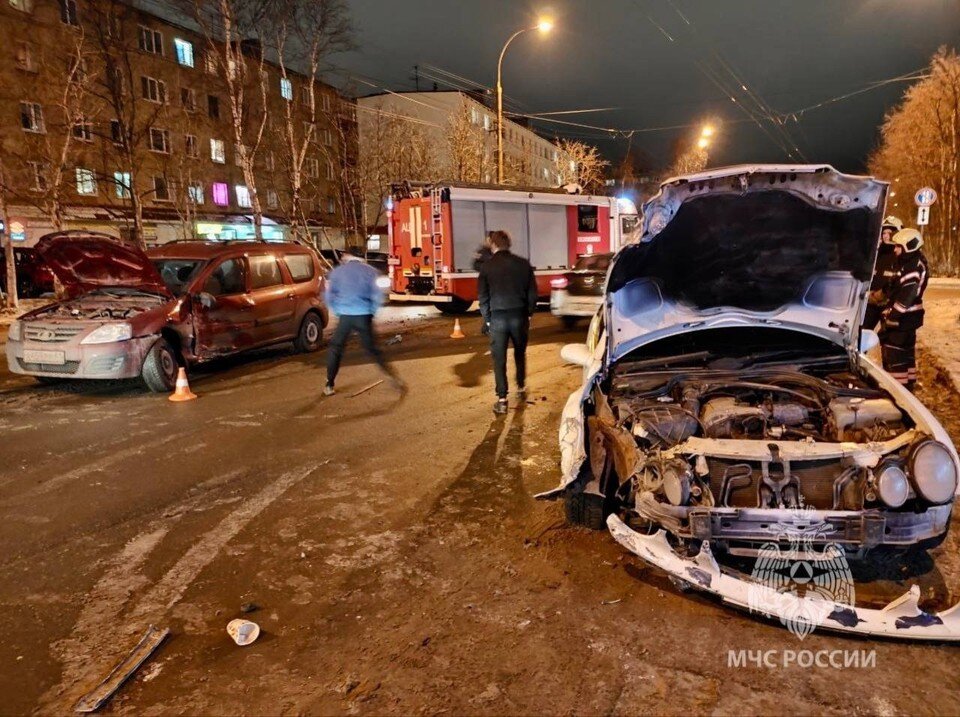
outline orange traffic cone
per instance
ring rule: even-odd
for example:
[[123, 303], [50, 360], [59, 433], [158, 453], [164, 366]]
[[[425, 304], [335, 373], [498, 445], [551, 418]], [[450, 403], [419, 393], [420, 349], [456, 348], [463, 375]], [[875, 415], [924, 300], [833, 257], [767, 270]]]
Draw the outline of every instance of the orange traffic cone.
[[185, 369], [181, 366], [178, 370], [178, 374], [176, 382], [175, 391], [168, 397], [170, 401], [179, 402], [187, 401], [196, 399], [197, 395], [193, 393], [190, 389]]
[[462, 331], [460, 324], [459, 319], [455, 319], [455, 324], [453, 332], [450, 336], [451, 339], [461, 339], [466, 338], [465, 334]]

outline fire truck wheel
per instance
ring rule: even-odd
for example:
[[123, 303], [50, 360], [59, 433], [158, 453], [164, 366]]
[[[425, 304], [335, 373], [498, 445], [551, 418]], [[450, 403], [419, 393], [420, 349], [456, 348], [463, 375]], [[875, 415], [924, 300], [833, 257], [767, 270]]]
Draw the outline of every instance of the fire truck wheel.
[[468, 311], [472, 303], [454, 296], [451, 302], [441, 303], [436, 304], [437, 307], [442, 313], [450, 315], [462, 315]]

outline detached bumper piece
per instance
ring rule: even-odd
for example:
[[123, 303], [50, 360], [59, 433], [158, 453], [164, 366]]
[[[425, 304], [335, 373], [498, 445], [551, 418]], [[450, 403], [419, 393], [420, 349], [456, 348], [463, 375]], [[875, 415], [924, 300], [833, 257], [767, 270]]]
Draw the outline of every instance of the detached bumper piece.
[[665, 531], [661, 530], [652, 535], [643, 535], [631, 529], [615, 514], [607, 518], [608, 529], [616, 541], [646, 562], [689, 584], [694, 588], [717, 596], [730, 605], [778, 619], [784, 624], [799, 614], [817, 615], [817, 626], [829, 631], [902, 639], [953, 642], [960, 642], [960, 603], [938, 614], [921, 611], [918, 605], [920, 591], [917, 585], [882, 609], [868, 609], [777, 591], [758, 583], [722, 571], [712, 554], [709, 541], [704, 541], [698, 556], [691, 558], [684, 558], [676, 554], [668, 543]]

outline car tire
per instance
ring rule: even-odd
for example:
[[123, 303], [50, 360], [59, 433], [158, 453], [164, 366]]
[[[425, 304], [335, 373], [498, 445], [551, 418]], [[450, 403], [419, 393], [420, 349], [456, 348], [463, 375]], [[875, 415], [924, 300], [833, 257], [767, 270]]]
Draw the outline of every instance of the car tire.
[[36, 376], [35, 374], [34, 378], [36, 382], [43, 386], [53, 386], [62, 383], [65, 379], [60, 377], [46, 376]]
[[579, 321], [579, 317], [573, 316], [561, 316], [561, 320], [564, 328], [570, 330], [575, 329]]
[[308, 353], [318, 351], [322, 345], [323, 331], [324, 326], [321, 317], [313, 312], [308, 312], [302, 321], [296, 338], [294, 344], [296, 351], [302, 353]]
[[441, 313], [449, 315], [461, 315], [466, 313], [472, 304], [472, 302], [461, 299], [457, 297], [453, 297], [453, 300], [449, 302], [435, 304], [436, 306]]
[[160, 338], [152, 346], [144, 360], [141, 370], [141, 378], [143, 382], [150, 391], [158, 393], [165, 392], [171, 392], [175, 387], [179, 364], [176, 352], [166, 339]]
[[565, 496], [564, 500], [565, 516], [569, 524], [582, 526], [594, 530], [602, 530], [606, 528], [607, 511], [605, 509], [605, 500], [600, 496], [587, 493], [572, 493]]

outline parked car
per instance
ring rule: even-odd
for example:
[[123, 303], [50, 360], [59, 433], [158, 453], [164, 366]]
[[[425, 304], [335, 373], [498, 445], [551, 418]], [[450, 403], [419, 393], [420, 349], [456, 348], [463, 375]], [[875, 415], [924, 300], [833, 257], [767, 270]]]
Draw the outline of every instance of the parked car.
[[6, 350], [9, 369], [15, 373], [32, 375], [41, 380], [68, 378], [117, 379], [140, 377], [151, 391], [170, 391], [174, 386], [178, 367], [254, 348], [292, 341], [298, 350], [306, 352], [319, 350], [329, 315], [323, 301], [323, 275], [317, 257], [309, 248], [292, 243], [178, 241], [145, 252], [103, 234], [65, 231], [42, 237], [36, 249], [64, 286], [68, 298], [25, 314], [11, 325]]
[[[54, 274], [42, 260], [34, 248], [28, 247], [13, 247], [16, 269], [18, 297], [23, 298], [36, 298], [48, 293], [54, 293]], [[0, 287], [5, 293], [6, 287], [5, 250], [0, 247]]]
[[551, 280], [551, 295], [550, 302], [551, 312], [560, 318], [567, 328], [573, 328], [581, 318], [594, 316], [603, 302], [605, 277], [613, 255], [611, 253], [581, 255], [571, 271]]
[[[879, 342], [875, 333], [860, 328], [875, 260], [888, 187], [883, 181], [841, 174], [830, 166], [735, 166], [669, 180], [645, 206], [641, 242], [625, 247], [615, 258], [607, 280], [605, 303], [592, 322], [586, 343], [564, 346], [563, 358], [584, 368], [584, 383], [567, 401], [561, 420], [562, 475], [559, 487], [538, 497], [564, 500], [569, 522], [609, 529], [618, 543], [682, 581], [746, 608], [749, 582], [720, 570], [714, 555], [763, 558], [765, 548], [830, 552], [835, 559], [861, 557], [878, 546], [930, 548], [946, 538], [957, 487], [960, 462], [947, 432], [921, 402], [865, 353]], [[886, 612], [847, 608], [823, 616], [832, 629], [935, 639], [960, 638], [960, 608], [950, 617], [924, 615], [911, 592]], [[775, 604], [765, 612], [783, 618]]]

